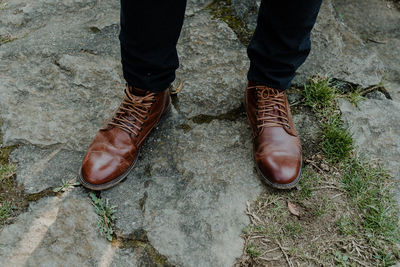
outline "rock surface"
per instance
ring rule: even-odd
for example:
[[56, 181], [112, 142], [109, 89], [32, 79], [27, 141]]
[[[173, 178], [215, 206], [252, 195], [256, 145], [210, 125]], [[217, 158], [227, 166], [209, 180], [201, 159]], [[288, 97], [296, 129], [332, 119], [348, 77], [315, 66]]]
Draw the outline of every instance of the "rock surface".
[[[335, 11], [336, 6], [330, 1], [324, 1], [315, 26], [312, 33], [312, 49], [310, 54], [305, 63], [298, 70], [294, 83], [304, 84], [307, 79], [311, 75], [318, 74], [357, 84], [363, 87], [379, 84], [384, 74], [385, 67], [377, 52], [369, 49], [365, 44], [361, 38], [339, 20]], [[359, 19], [365, 18], [362, 15]]]
[[81, 192], [73, 192], [65, 193], [58, 197], [47, 197], [30, 206], [27, 212], [20, 215], [15, 223], [5, 228], [0, 234], [0, 255], [1, 261], [0, 266], [111, 266], [119, 266], [128, 262], [133, 266], [150, 263], [140, 261], [141, 256], [132, 251], [127, 255], [126, 249], [121, 250], [107, 241], [99, 235], [96, 224], [98, 218], [88, 198]]
[[180, 56], [181, 65], [177, 72], [177, 77], [182, 79], [184, 83], [184, 88], [179, 97], [179, 107], [181, 112], [188, 116], [192, 116], [200, 114], [209, 114], [214, 115], [227, 112], [235, 108], [239, 107], [243, 100], [246, 83], [246, 76], [249, 63], [245, 49], [238, 40], [235, 34], [225, 23], [218, 21], [214, 21], [210, 24], [211, 18], [205, 10], [196, 16], [187, 18], [184, 25], [178, 47], [178, 52]]
[[31, 145], [24, 146], [20, 146], [11, 153], [11, 160], [18, 163], [18, 170], [17, 181], [24, 185], [25, 192], [31, 194], [41, 192], [48, 188], [63, 185], [63, 180], [67, 182], [75, 178], [80, 165], [83, 154], [82, 152], [62, 149], [62, 146], [53, 147], [41, 149]]
[[[66, 148], [84, 150], [84, 145], [88, 143], [95, 130], [115, 107], [122, 95], [122, 82], [119, 60], [119, 48], [117, 36], [118, 28], [111, 26], [118, 23], [118, 5], [111, 1], [80, 1], [68, 2], [64, 5], [58, 2], [48, 5], [46, 1], [11, 1], [4, 9], [0, 9], [0, 32], [11, 32], [16, 39], [12, 42], [1, 45], [0, 57], [2, 63], [0, 67], [0, 100], [3, 123], [4, 144], [21, 143], [39, 145], [65, 144]], [[101, 30], [95, 33], [93, 29]]]
[[146, 145], [139, 163], [123, 185], [104, 192], [103, 196], [112, 199], [119, 207], [117, 228], [121, 230], [123, 235], [129, 235], [141, 229], [145, 229], [150, 240], [160, 253], [168, 257], [169, 261], [174, 264], [188, 266], [231, 266], [235, 258], [241, 255], [243, 242], [239, 236], [241, 231], [249, 221], [244, 215], [245, 201], [253, 199], [260, 193], [262, 187], [255, 173], [251, 155], [251, 146], [250, 133], [244, 117], [235, 122], [214, 120], [207, 124], [189, 125], [193, 128], [186, 132], [180, 128], [182, 121], [176, 118], [177, 114], [171, 116], [152, 137], [152, 144]]
[[360, 102], [358, 108], [353, 105], [348, 101], [341, 99], [339, 105], [342, 115], [343, 120], [349, 125], [350, 132], [353, 134], [353, 138], [358, 151], [362, 156], [366, 156], [370, 159], [379, 160], [386, 168], [392, 176], [398, 180], [400, 179], [400, 103], [391, 100], [367, 99]]
[[199, 11], [203, 9], [213, 1], [211, 0], [187, 0], [187, 4], [185, 14], [187, 16], [192, 16]]
[[381, 0], [366, 0], [356, 4], [350, 2], [345, 0], [333, 0], [338, 15], [344, 23], [362, 39], [365, 44], [365, 49], [377, 54], [379, 58], [383, 63], [386, 71], [382, 77], [382, 82], [393, 98], [400, 101], [400, 37], [400, 10], [396, 8], [393, 2]]
[[392, 100], [382, 99], [382, 95], [376, 94], [377, 99], [366, 99], [360, 102], [358, 108], [353, 105], [344, 99], [339, 102], [339, 106], [342, 114], [342, 118], [349, 127], [350, 132], [352, 133], [357, 152], [362, 156], [366, 157], [370, 160], [379, 162], [395, 180], [395, 196], [400, 210], [400, 187], [398, 181], [400, 181], [400, 103]]
[[[298, 71], [297, 76], [294, 81], [295, 84], [304, 84], [310, 75], [319, 74], [360, 85], [363, 88], [383, 82], [393, 98], [400, 99], [400, 63], [400, 48], [400, 11], [391, 2], [383, 0], [367, 0], [357, 4], [344, 0], [331, 0], [323, 2], [316, 24], [312, 32], [312, 49], [310, 55], [303, 66]], [[249, 29], [254, 30], [256, 26], [257, 9], [260, 1], [250, 0], [232, 0], [232, 8], [236, 16], [245, 21]]]

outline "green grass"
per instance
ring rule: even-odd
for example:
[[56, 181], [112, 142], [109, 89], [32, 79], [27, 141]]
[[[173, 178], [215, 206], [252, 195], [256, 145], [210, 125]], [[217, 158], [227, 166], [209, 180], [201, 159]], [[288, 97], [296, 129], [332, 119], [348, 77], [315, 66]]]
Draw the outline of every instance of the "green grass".
[[13, 207], [12, 203], [11, 203], [7, 201], [0, 203], [0, 225], [3, 225], [11, 215], [12, 213]]
[[378, 167], [373, 167], [357, 158], [353, 158], [342, 164], [345, 171], [342, 182], [344, 188], [348, 193], [352, 200], [353, 204], [357, 206], [362, 220], [362, 226], [371, 242], [382, 240], [388, 241], [391, 243], [400, 242], [400, 232], [398, 214], [397, 209], [391, 189], [393, 188], [393, 183], [390, 176], [382, 169]]
[[62, 185], [53, 189], [53, 192], [57, 193], [58, 192], [64, 192], [69, 190], [70, 189], [80, 185], [80, 183], [75, 181], [75, 179], [71, 180], [72, 181], [67, 181], [63, 179], [62, 180]]
[[322, 149], [325, 155], [328, 160], [334, 163], [339, 162], [348, 158], [349, 158], [350, 154], [353, 149], [353, 142], [352, 137], [348, 130], [342, 125], [342, 123], [338, 117], [329, 118], [322, 126], [323, 132]]
[[251, 257], [255, 258], [260, 256], [261, 255], [261, 251], [252, 243], [248, 245], [246, 251]]
[[340, 218], [336, 223], [337, 226], [341, 234], [345, 236], [355, 236], [357, 233], [357, 228], [356, 223], [357, 223], [353, 217], [343, 215]]
[[330, 111], [334, 108], [335, 104], [335, 100], [338, 94], [334, 87], [330, 87], [330, 80], [326, 78], [316, 77], [310, 79], [308, 84], [304, 87], [303, 93], [304, 99], [304, 104], [311, 107], [315, 113], [320, 113], [323, 111]]
[[302, 172], [302, 178], [300, 179], [299, 186], [300, 191], [299, 195], [301, 200], [306, 199], [311, 197], [313, 193], [312, 187], [313, 187], [318, 180], [318, 179], [317, 175], [308, 168], [305, 168]]
[[[341, 181], [343, 188], [347, 193], [351, 200], [351, 204], [356, 206], [358, 211], [361, 225], [364, 237], [383, 254], [387, 255], [384, 257], [375, 254], [376, 257], [390, 258], [393, 253], [390, 248], [394, 243], [400, 242], [399, 216], [391, 190], [393, 184], [389, 175], [381, 168], [372, 166], [352, 153], [354, 147], [351, 135], [340, 119], [336, 99], [340, 96], [335, 88], [331, 86], [328, 79], [313, 78], [305, 90], [305, 104], [309, 105], [320, 117], [322, 125], [323, 136], [321, 146], [327, 160], [332, 164], [339, 164], [338, 168], [342, 174]], [[357, 221], [349, 222], [347, 219], [343, 218], [337, 222], [339, 229], [344, 235], [355, 234], [355, 228], [354, 223]], [[357, 105], [362, 98], [356, 89], [344, 96]]]
[[5, 179], [6, 179], [15, 174], [16, 169], [14, 165], [9, 163], [8, 164], [0, 165], [0, 182], [1, 182]]
[[358, 105], [363, 99], [363, 97], [361, 95], [359, 90], [356, 89], [350, 92], [350, 93], [346, 95], [346, 99], [350, 101], [351, 103], [357, 107], [358, 107]]
[[[340, 118], [340, 113], [339, 113], [336, 100], [340, 95], [336, 89], [327, 78], [315, 77], [309, 80], [309, 84], [305, 86], [303, 94], [304, 96], [304, 104], [312, 108], [312, 109], [319, 117], [322, 127], [322, 132], [323, 140], [321, 144], [322, 150], [330, 163], [336, 163], [346, 159], [350, 156], [350, 154], [353, 149], [353, 144], [352, 137], [347, 128], [345, 128]], [[358, 101], [356, 93], [350, 98], [354, 101]]]
[[304, 231], [304, 230], [300, 224], [301, 223], [295, 222], [289, 222], [291, 223], [287, 223], [284, 227], [283, 230], [286, 236], [289, 236], [295, 238], [299, 238]]
[[98, 216], [98, 223], [97, 225], [100, 232], [103, 235], [108, 239], [106, 240], [112, 241], [114, 232], [113, 228], [114, 226], [114, 221], [115, 219], [114, 214], [116, 211], [117, 206], [110, 205], [108, 198], [104, 201], [103, 199], [99, 198], [92, 192], [90, 194], [92, 201], [93, 206], [95, 207], [96, 213]]

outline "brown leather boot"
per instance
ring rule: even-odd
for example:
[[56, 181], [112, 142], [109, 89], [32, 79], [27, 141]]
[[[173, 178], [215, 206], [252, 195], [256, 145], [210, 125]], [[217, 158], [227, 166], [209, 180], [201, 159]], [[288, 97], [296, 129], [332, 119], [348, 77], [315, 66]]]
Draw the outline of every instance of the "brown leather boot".
[[288, 189], [296, 186], [300, 178], [302, 159], [301, 144], [293, 122], [285, 91], [282, 91], [249, 82], [246, 89], [245, 100], [246, 113], [253, 131], [254, 141], [253, 151], [257, 169], [265, 182], [272, 187], [280, 189]]
[[142, 90], [137, 88], [127, 87], [125, 91], [126, 96], [113, 116], [97, 134], [90, 146], [83, 160], [79, 175], [80, 181], [83, 186], [93, 190], [101, 190], [109, 188], [117, 184], [125, 178], [134, 166], [137, 158], [139, 150], [143, 142], [152, 129], [156, 126], [163, 114], [170, 110], [170, 98], [168, 89], [158, 93], [154, 93]]

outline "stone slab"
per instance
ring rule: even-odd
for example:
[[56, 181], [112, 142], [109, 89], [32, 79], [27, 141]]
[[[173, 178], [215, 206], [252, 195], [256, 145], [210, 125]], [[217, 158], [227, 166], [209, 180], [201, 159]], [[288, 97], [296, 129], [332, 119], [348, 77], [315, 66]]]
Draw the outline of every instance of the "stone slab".
[[182, 80], [184, 86], [182, 91], [179, 95], [180, 111], [187, 116], [194, 116], [200, 114], [207, 114], [214, 115], [227, 112], [238, 107], [242, 103], [247, 80], [246, 76], [249, 62], [247, 58], [245, 49], [241, 44], [233, 31], [229, 28], [227, 24], [219, 20], [213, 20], [207, 11], [202, 11], [194, 16], [186, 18], [180, 39], [177, 47], [180, 58], [180, 67], [177, 72], [177, 77]]
[[237, 121], [214, 120], [204, 124], [188, 124], [190, 130], [181, 129], [182, 123], [188, 123], [175, 111], [159, 127], [145, 146], [136, 167], [122, 184], [103, 193], [102, 195], [113, 200], [119, 207], [117, 214], [117, 227], [121, 230], [123, 235], [130, 235], [141, 229], [145, 229], [152, 244], [160, 253], [168, 257], [170, 262], [179, 266], [232, 266], [236, 257], [241, 256], [243, 241], [239, 235], [249, 221], [245, 213], [246, 201], [250, 201], [259, 195], [262, 188], [255, 171], [252, 156], [251, 132], [244, 117], [240, 117]]
[[393, 177], [399, 181], [400, 177], [400, 103], [391, 100], [367, 99], [360, 102], [358, 108], [346, 100], [340, 99], [339, 105], [342, 115], [342, 119], [348, 124], [350, 132], [353, 134], [353, 138], [358, 152], [369, 159], [379, 160], [386, 168]]
[[46, 197], [37, 202], [30, 205], [28, 211], [18, 216], [15, 223], [4, 228], [0, 234], [0, 266], [111, 266], [122, 266], [120, 264], [131, 263], [123, 266], [133, 266], [150, 263], [140, 261], [141, 257], [132, 251], [122, 250], [108, 242], [105, 238], [100, 235], [97, 229], [97, 216], [89, 199], [80, 189], [74, 189], [74, 192], [65, 193], [57, 197]]

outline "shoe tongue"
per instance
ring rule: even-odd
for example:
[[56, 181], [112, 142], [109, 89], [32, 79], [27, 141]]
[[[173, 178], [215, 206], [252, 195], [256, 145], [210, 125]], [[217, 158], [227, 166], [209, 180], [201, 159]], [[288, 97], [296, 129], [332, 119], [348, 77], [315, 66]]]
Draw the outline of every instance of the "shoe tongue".
[[144, 96], [148, 94], [150, 92], [148, 91], [133, 87], [129, 87], [129, 91], [134, 95], [139, 96]]

